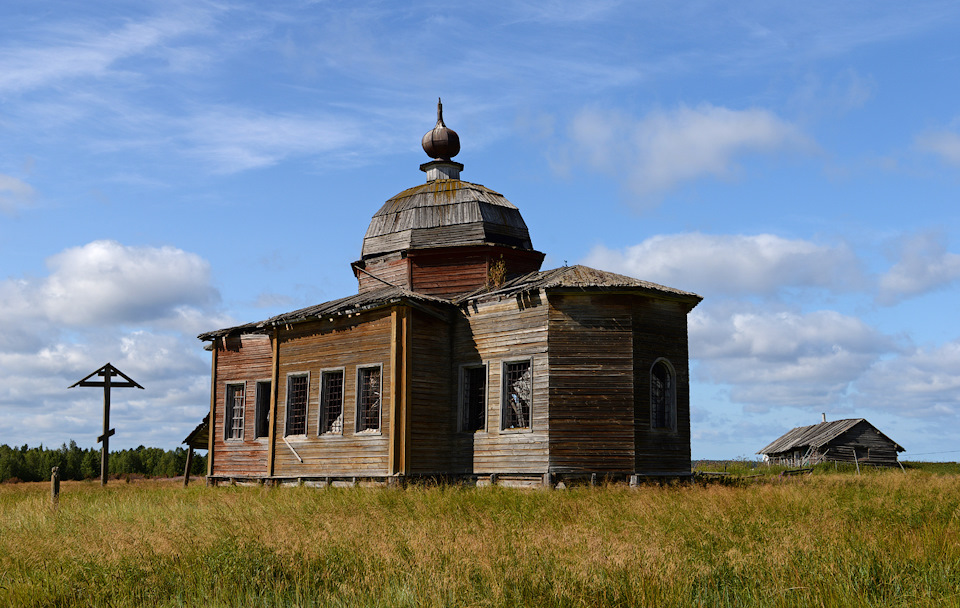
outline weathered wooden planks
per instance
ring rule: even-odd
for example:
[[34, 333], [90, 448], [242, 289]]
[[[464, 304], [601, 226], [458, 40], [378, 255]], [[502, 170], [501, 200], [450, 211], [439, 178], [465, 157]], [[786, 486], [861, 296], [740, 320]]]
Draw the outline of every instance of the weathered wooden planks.
[[[256, 410], [256, 381], [269, 381], [271, 377], [271, 364], [272, 350], [269, 336], [260, 334], [247, 334], [216, 340], [214, 415], [211, 420], [211, 443], [214, 455], [211, 475], [265, 476], [268, 472], [267, 461], [269, 450], [269, 437], [254, 438], [254, 425]], [[242, 439], [226, 439], [224, 426], [226, 405], [225, 400], [227, 385], [240, 384], [244, 386], [244, 419]]]
[[635, 402], [634, 391], [632, 313], [630, 299], [618, 295], [560, 294], [549, 298], [550, 469], [555, 472], [615, 472], [627, 474], [634, 472], [635, 438], [634, 418]]
[[[277, 444], [275, 454], [274, 475], [283, 477], [338, 475], [387, 475], [389, 443], [391, 397], [388, 388], [391, 372], [391, 321], [389, 309], [381, 309], [355, 315], [351, 318], [324, 319], [300, 323], [281, 329], [279, 333], [279, 374], [276, 425]], [[322, 372], [328, 369], [342, 369], [344, 373], [343, 398], [343, 434], [318, 434], [320, 422], [319, 407], [320, 380]], [[356, 431], [358, 368], [379, 367], [381, 392], [379, 431]], [[285, 435], [287, 377], [296, 374], [307, 374], [309, 378], [306, 433], [301, 435]]]

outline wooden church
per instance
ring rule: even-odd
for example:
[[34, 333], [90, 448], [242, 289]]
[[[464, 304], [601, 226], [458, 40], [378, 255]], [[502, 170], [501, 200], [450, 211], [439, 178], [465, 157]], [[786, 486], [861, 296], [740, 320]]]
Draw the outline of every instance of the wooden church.
[[459, 179], [463, 165], [451, 159], [461, 150], [458, 135], [445, 126], [439, 104], [437, 125], [423, 137], [423, 148], [431, 160], [420, 166], [427, 180], [390, 198], [373, 216], [363, 241], [360, 259], [351, 265], [358, 282], [358, 293], [256, 322], [200, 334], [213, 356], [208, 441], [208, 483], [307, 483], [311, 484], [386, 483], [425, 478], [485, 483], [563, 483], [600, 479], [635, 481], [645, 477], [674, 477], [690, 475], [690, 441], [687, 315], [702, 299], [696, 294], [578, 265], [541, 271], [544, 254], [534, 249], [520, 210], [495, 190]]

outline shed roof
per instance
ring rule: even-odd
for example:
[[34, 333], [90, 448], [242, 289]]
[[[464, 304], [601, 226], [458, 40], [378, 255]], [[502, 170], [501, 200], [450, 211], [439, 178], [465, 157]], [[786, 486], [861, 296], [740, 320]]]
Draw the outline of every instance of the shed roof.
[[226, 335], [246, 333], [263, 333], [275, 326], [288, 323], [294, 323], [316, 318], [352, 314], [376, 308], [405, 300], [417, 302], [440, 304], [449, 304], [448, 300], [396, 287], [384, 287], [384, 288], [353, 295], [285, 313], [260, 321], [203, 333], [197, 337], [201, 340], [211, 340]]
[[803, 449], [811, 447], [820, 448], [862, 422], [867, 424], [894, 445], [898, 451], [904, 451], [904, 448], [892, 440], [863, 418], [857, 418], [823, 422], [813, 425], [797, 427], [789, 431], [756, 453], [767, 455], [781, 453], [799, 449]]
[[186, 437], [182, 443], [187, 445], [195, 449], [208, 449], [209, 431], [209, 412], [203, 419], [201, 423]]
[[452, 246], [496, 244], [533, 250], [527, 227], [518, 209], [501, 194], [481, 185], [455, 179], [437, 179], [408, 189], [389, 199], [372, 218], [363, 241], [362, 258], [398, 251]]

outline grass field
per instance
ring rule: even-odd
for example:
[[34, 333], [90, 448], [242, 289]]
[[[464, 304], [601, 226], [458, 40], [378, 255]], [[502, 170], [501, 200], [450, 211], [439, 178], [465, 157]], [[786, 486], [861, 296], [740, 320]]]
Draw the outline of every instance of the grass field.
[[0, 606], [876, 606], [960, 606], [960, 475], [921, 467], [854, 474], [824, 470], [800, 477], [767, 476], [742, 482], [631, 488], [617, 486], [550, 491], [497, 488], [415, 487], [404, 489], [331, 488], [183, 487], [171, 482], [113, 482], [105, 489], [92, 482], [64, 482], [58, 511], [50, 509], [48, 484], [0, 485]]

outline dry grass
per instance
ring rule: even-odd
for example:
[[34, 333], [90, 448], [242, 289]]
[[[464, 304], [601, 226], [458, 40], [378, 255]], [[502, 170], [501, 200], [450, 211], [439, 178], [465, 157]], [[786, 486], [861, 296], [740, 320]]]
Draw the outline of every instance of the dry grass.
[[23, 606], [827, 606], [957, 606], [960, 586], [960, 477], [898, 470], [856, 477], [828, 474], [758, 483], [744, 487], [706, 486], [581, 489], [549, 492], [486, 488], [334, 489], [188, 488], [158, 481], [127, 484], [63, 483], [60, 511], [52, 512], [46, 484], [0, 485], [0, 605]]

